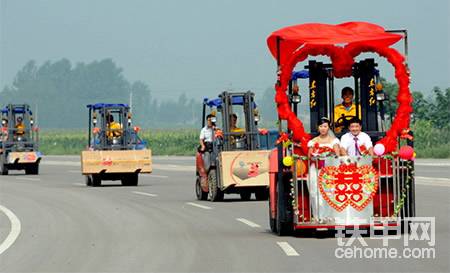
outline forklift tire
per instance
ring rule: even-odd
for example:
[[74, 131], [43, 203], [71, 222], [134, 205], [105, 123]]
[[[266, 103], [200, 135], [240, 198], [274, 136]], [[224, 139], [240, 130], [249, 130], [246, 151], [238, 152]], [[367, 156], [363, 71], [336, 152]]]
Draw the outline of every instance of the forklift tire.
[[101, 186], [101, 178], [99, 174], [93, 174], [92, 177], [92, 185], [93, 187], [97, 187]]
[[2, 164], [0, 164], [0, 169], [1, 175], [8, 175], [8, 169], [6, 165]]
[[124, 175], [126, 176], [121, 179], [121, 181], [123, 186], [137, 186], [138, 184], [138, 174], [134, 173], [131, 174]]
[[93, 184], [92, 179], [90, 175], [86, 175], [85, 178], [86, 186], [92, 186]]
[[269, 190], [265, 188], [263, 189], [259, 189], [255, 191], [255, 194], [256, 200], [263, 201], [268, 200], [269, 196]]
[[272, 218], [271, 211], [271, 203], [269, 198], [269, 223], [271, 231], [275, 233], [277, 232], [276, 225], [276, 218]]
[[[286, 180], [281, 182], [282, 183], [277, 183], [277, 197], [276, 195], [277, 200], [276, 209], [277, 209], [276, 214], [276, 234], [279, 236], [287, 236], [292, 234], [293, 230], [293, 222], [289, 220], [289, 202], [288, 198], [290, 190], [287, 186]], [[283, 215], [286, 214], [285, 219], [281, 219], [281, 215]]]
[[39, 173], [39, 164], [35, 163], [25, 167], [25, 173], [28, 175], [38, 175]]
[[252, 198], [251, 197], [252, 192], [247, 190], [243, 190], [239, 193], [242, 201], [248, 201]]
[[197, 200], [207, 200], [208, 196], [208, 192], [204, 192], [201, 187], [200, 182], [200, 177], [197, 177], [195, 185], [195, 188]]
[[218, 187], [218, 184], [216, 171], [215, 169], [211, 169], [208, 174], [208, 182], [209, 186], [208, 199], [213, 202], [219, 201], [223, 200], [224, 194]]

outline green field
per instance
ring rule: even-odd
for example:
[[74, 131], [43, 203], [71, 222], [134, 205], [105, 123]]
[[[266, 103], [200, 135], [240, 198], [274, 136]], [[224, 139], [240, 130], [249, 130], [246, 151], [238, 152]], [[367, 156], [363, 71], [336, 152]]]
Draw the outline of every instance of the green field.
[[[149, 146], [152, 150], [152, 154], [157, 155], [194, 155], [198, 144], [198, 130], [190, 129], [166, 130], [158, 130], [145, 130], [140, 132], [140, 137], [149, 143]], [[49, 155], [71, 155], [78, 154], [87, 147], [88, 142], [87, 137], [87, 132], [83, 132], [82, 130], [42, 130], [40, 134], [40, 148], [43, 153]]]
[[[150, 130], [145, 130], [141, 131], [140, 135], [149, 145], [154, 155], [194, 155], [198, 144], [198, 137], [199, 131], [195, 129], [176, 129], [172, 130], [162, 129], [154, 129]], [[450, 132], [448, 128], [442, 129], [433, 128], [429, 122], [424, 121], [414, 123], [411, 127], [415, 133], [415, 148], [418, 158], [450, 158]], [[87, 132], [80, 130], [42, 130], [40, 134], [40, 148], [43, 153], [49, 155], [71, 155], [78, 154], [87, 147]]]

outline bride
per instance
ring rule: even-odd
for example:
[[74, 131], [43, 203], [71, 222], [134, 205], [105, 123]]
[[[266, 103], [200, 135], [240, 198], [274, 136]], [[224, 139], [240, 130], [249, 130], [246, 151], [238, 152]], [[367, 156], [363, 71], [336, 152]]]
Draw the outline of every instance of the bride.
[[330, 129], [330, 120], [324, 117], [319, 120], [317, 125], [318, 127], [319, 135], [308, 142], [308, 156], [311, 160], [310, 173], [308, 183], [313, 217], [317, 220], [321, 222], [333, 217], [333, 213], [332, 209], [323, 198], [318, 188], [318, 183], [317, 179], [318, 171], [324, 164], [323, 158], [331, 156], [339, 156], [340, 152], [340, 144], [339, 140]]

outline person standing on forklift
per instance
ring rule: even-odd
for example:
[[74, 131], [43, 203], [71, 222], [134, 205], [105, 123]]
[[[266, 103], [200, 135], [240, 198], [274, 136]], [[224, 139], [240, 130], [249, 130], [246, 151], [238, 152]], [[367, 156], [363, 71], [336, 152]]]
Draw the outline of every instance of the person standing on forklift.
[[358, 118], [355, 117], [349, 121], [349, 131], [341, 137], [341, 145], [342, 149], [341, 153], [344, 155], [354, 156], [369, 155], [374, 156], [373, 149], [373, 145], [371, 139], [369, 135], [361, 131], [362, 127], [362, 121]]
[[[350, 87], [347, 86], [342, 89], [341, 94], [343, 101], [342, 103], [335, 106], [334, 111], [334, 123], [335, 132], [338, 133], [343, 129], [348, 127], [348, 122], [352, 117], [356, 117], [356, 106], [353, 102], [354, 94], [354, 90]], [[361, 119], [361, 107], [359, 104], [359, 111], [358, 118]]]
[[214, 124], [213, 119], [215, 119], [215, 116], [211, 114], [206, 115], [207, 125], [201, 129], [199, 138], [200, 140], [200, 152], [204, 152], [212, 149], [213, 136], [215, 127], [215, 122]]

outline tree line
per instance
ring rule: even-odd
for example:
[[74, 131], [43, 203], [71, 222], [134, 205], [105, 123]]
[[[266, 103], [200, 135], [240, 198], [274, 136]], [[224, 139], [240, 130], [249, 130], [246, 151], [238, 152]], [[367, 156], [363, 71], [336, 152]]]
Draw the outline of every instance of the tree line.
[[188, 127], [196, 126], [201, 118], [201, 99], [189, 99], [185, 94], [181, 95], [178, 100], [160, 101], [152, 97], [150, 87], [145, 83], [141, 81], [130, 82], [124, 77], [122, 68], [118, 67], [111, 59], [90, 62], [73, 64], [66, 59], [53, 62], [48, 61], [39, 66], [33, 59], [26, 64], [16, 75], [11, 85], [5, 86], [0, 94], [0, 102], [1, 106], [11, 103], [19, 104], [26, 103], [30, 105], [38, 117], [39, 126], [43, 128], [83, 128], [87, 126], [87, 110], [86, 105], [99, 102], [106, 103], [129, 103], [131, 97], [133, 117], [136, 123], [144, 127], [163, 128], [176, 125]]

